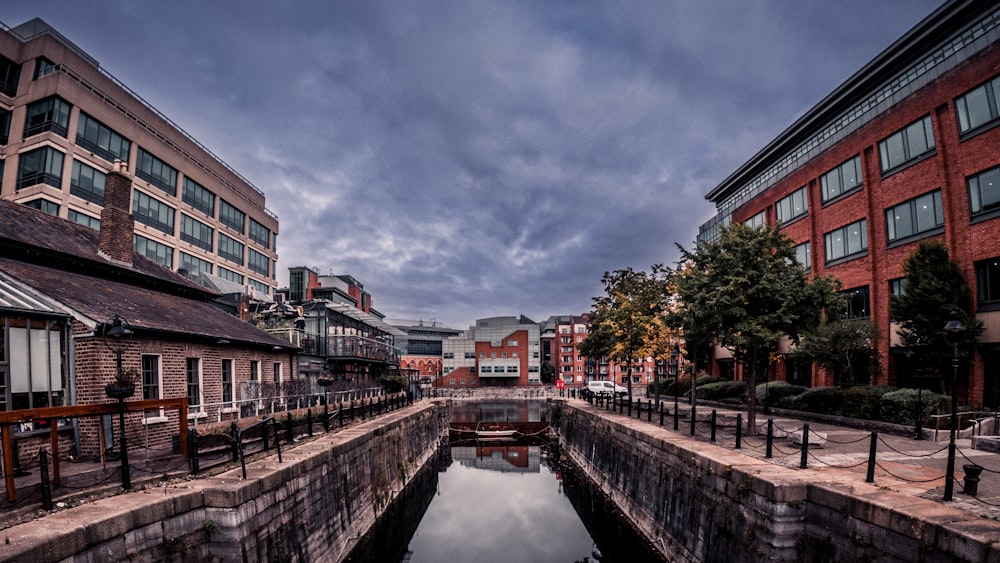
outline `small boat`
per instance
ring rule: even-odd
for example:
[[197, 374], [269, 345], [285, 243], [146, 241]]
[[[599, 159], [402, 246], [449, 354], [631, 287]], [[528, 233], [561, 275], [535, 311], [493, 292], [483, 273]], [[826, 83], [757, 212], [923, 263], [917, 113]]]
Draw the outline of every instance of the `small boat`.
[[520, 434], [517, 430], [479, 430], [475, 432], [478, 438], [499, 438], [514, 437]]

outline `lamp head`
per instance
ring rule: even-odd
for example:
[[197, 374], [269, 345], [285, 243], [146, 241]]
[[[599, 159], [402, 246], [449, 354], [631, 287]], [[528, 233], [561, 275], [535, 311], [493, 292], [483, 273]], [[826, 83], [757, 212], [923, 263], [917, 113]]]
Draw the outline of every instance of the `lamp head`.
[[966, 328], [961, 319], [963, 315], [962, 311], [956, 307], [952, 307], [949, 312], [950, 319], [944, 327], [945, 331], [955, 334], [964, 331]]

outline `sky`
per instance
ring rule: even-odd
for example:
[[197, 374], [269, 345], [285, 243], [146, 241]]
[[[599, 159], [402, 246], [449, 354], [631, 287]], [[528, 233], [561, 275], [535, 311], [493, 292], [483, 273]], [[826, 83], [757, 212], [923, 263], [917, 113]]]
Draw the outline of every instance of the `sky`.
[[372, 294], [374, 307], [390, 319], [421, 321], [462, 329], [485, 317], [523, 315], [540, 322], [552, 315], [583, 314], [603, 292], [602, 273], [629, 267], [647, 271], [652, 264], [676, 265], [679, 245], [692, 249], [699, 226], [715, 214], [705, 195], [790, 124], [938, 6], [941, 0], [609, 0], [381, 1], [35, 0], [0, 4], [0, 22], [12, 27], [38, 16], [99, 61], [102, 67], [192, 135], [265, 193], [268, 209], [279, 217], [278, 283], [287, 287], [289, 266], [310, 266], [322, 274], [351, 274]]

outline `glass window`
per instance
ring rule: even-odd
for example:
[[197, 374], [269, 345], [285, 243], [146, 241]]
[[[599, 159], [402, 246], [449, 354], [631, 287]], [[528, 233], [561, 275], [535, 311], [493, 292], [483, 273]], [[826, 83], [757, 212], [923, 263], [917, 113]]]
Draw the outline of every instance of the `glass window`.
[[255, 272], [264, 276], [268, 276], [269, 272], [270, 259], [265, 255], [250, 248], [248, 251], [248, 266], [250, 270]]
[[136, 221], [147, 225], [170, 235], [174, 235], [175, 229], [174, 225], [175, 215], [175, 209], [159, 201], [136, 189], [133, 192], [133, 214]]
[[1000, 103], [996, 97], [1000, 92], [1000, 76], [999, 76], [955, 99], [955, 105], [958, 116], [960, 132], [964, 134], [977, 128], [990, 123], [1000, 118]]
[[189, 406], [196, 406], [201, 405], [202, 401], [201, 378], [201, 363], [200, 358], [186, 358], [186, 371], [187, 397], [189, 402]]
[[264, 283], [258, 281], [248, 277], [247, 282], [248, 284], [257, 290], [265, 294], [270, 294], [270, 287]]
[[96, 230], [100, 229], [100, 218], [95, 218], [72, 209], [69, 209], [67, 218], [72, 221]]
[[221, 359], [221, 366], [222, 390], [222, 402], [225, 403], [232, 404], [234, 400], [233, 359]]
[[180, 239], [210, 252], [214, 249], [213, 248], [214, 229], [182, 212]]
[[70, 193], [87, 201], [103, 206], [104, 204], [105, 180], [105, 174], [79, 161], [73, 160], [72, 173], [70, 188]]
[[137, 234], [133, 234], [133, 241], [134, 250], [140, 254], [170, 269], [173, 269], [173, 248]]
[[10, 97], [16, 96], [18, 86], [21, 67], [20, 65], [5, 57], [0, 54], [0, 93]]
[[249, 238], [253, 241], [265, 248], [270, 248], [270, 231], [260, 223], [250, 217], [249, 224]]
[[53, 216], [58, 216], [59, 210], [59, 205], [44, 198], [39, 198], [24, 203], [24, 205], [37, 209]]
[[934, 150], [935, 144], [930, 116], [927, 116], [895, 133], [879, 143], [879, 150], [881, 166], [881, 171], [884, 173], [925, 155]]
[[71, 105], [60, 98], [53, 96], [35, 102], [27, 106], [27, 113], [25, 119], [24, 138], [47, 131], [51, 131], [63, 137], [67, 136]]
[[273, 379], [274, 383], [282, 383], [282, 364], [279, 362], [273, 362]]
[[825, 174], [821, 178], [821, 185], [822, 199], [824, 203], [845, 194], [861, 188], [862, 182], [860, 160], [860, 156], [856, 156], [851, 159], [843, 163]]
[[896, 278], [889, 281], [890, 287], [890, 292], [893, 296], [900, 297], [905, 294], [906, 282], [906, 278], [905, 277], [901, 278]]
[[[65, 391], [65, 383], [63, 374], [62, 333], [57, 325], [49, 321], [38, 321], [11, 319], [20, 326], [7, 327], [7, 344], [9, 348], [9, 387], [11, 406], [13, 410], [60, 406], [64, 405]], [[0, 335], [4, 331], [0, 326]]]
[[987, 260], [975, 263], [976, 274], [977, 296], [977, 300], [980, 305], [992, 303], [1000, 303], [1000, 257]]
[[806, 271], [811, 270], [811, 257], [810, 242], [807, 241], [794, 247], [795, 253], [795, 260], [804, 267]]
[[180, 268], [185, 270], [192, 275], [196, 275], [202, 272], [209, 274], [213, 274], [213, 264], [207, 261], [189, 254], [185, 252], [181, 251], [179, 255]]
[[780, 223], [787, 223], [806, 214], [808, 210], [807, 187], [803, 186], [791, 194], [783, 198], [777, 202], [776, 209], [777, 218]]
[[218, 236], [218, 255], [242, 266], [244, 263], [244, 245], [236, 240], [220, 232]]
[[865, 252], [868, 247], [866, 229], [866, 220], [863, 219], [825, 234], [826, 263]]
[[257, 360], [250, 360], [250, 381], [260, 381], [260, 362]]
[[766, 215], [765, 211], [762, 211], [744, 221], [744, 225], [754, 228], [762, 227], [766, 225]]
[[967, 178], [967, 183], [970, 202], [970, 210], [973, 215], [994, 210], [1000, 207], [1000, 167], [995, 167]]
[[46, 184], [61, 189], [61, 177], [64, 159], [64, 154], [50, 147], [46, 146], [19, 155], [18, 172], [16, 190], [40, 184]]
[[159, 188], [169, 195], [176, 197], [177, 191], [177, 170], [170, 166], [141, 147], [139, 147], [137, 154], [135, 175], [140, 178]]
[[235, 283], [242, 284], [244, 283], [244, 276], [226, 268], [219, 266], [217, 269], [219, 277], [231, 281]]
[[224, 200], [220, 199], [219, 219], [221, 223], [243, 235], [244, 232], [245, 214], [241, 211]]
[[918, 197], [893, 207], [886, 210], [887, 229], [888, 241], [890, 242], [933, 230], [944, 225], [944, 220], [941, 193], [939, 189], [935, 191]]
[[215, 194], [196, 182], [185, 176], [182, 194], [182, 201], [201, 211], [210, 217], [214, 217], [215, 201]]
[[839, 292], [846, 297], [844, 316], [848, 319], [861, 319], [870, 317], [869, 294], [868, 285]]
[[38, 57], [36, 60], [36, 65], [33, 79], [37, 79], [53, 73], [57, 71], [59, 67], [50, 60], [44, 57]]
[[161, 398], [160, 391], [161, 387], [160, 380], [160, 356], [143, 354], [141, 357], [142, 387], [142, 395], [144, 400], [157, 400]]
[[131, 142], [103, 124], [83, 112], [79, 114], [76, 143], [108, 161], [112, 162], [117, 159], [128, 163]]
[[3, 108], [0, 108], [0, 145], [7, 145], [9, 138], [9, 134], [12, 112]]

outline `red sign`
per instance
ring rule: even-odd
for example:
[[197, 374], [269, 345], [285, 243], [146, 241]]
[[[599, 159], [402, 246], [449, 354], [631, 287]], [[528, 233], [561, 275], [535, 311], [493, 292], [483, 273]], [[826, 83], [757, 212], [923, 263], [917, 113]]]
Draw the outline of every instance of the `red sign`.
[[560, 380], [557, 380], [556, 385], [557, 389], [563, 389], [565, 385], [564, 381], [562, 379], [558, 379]]

